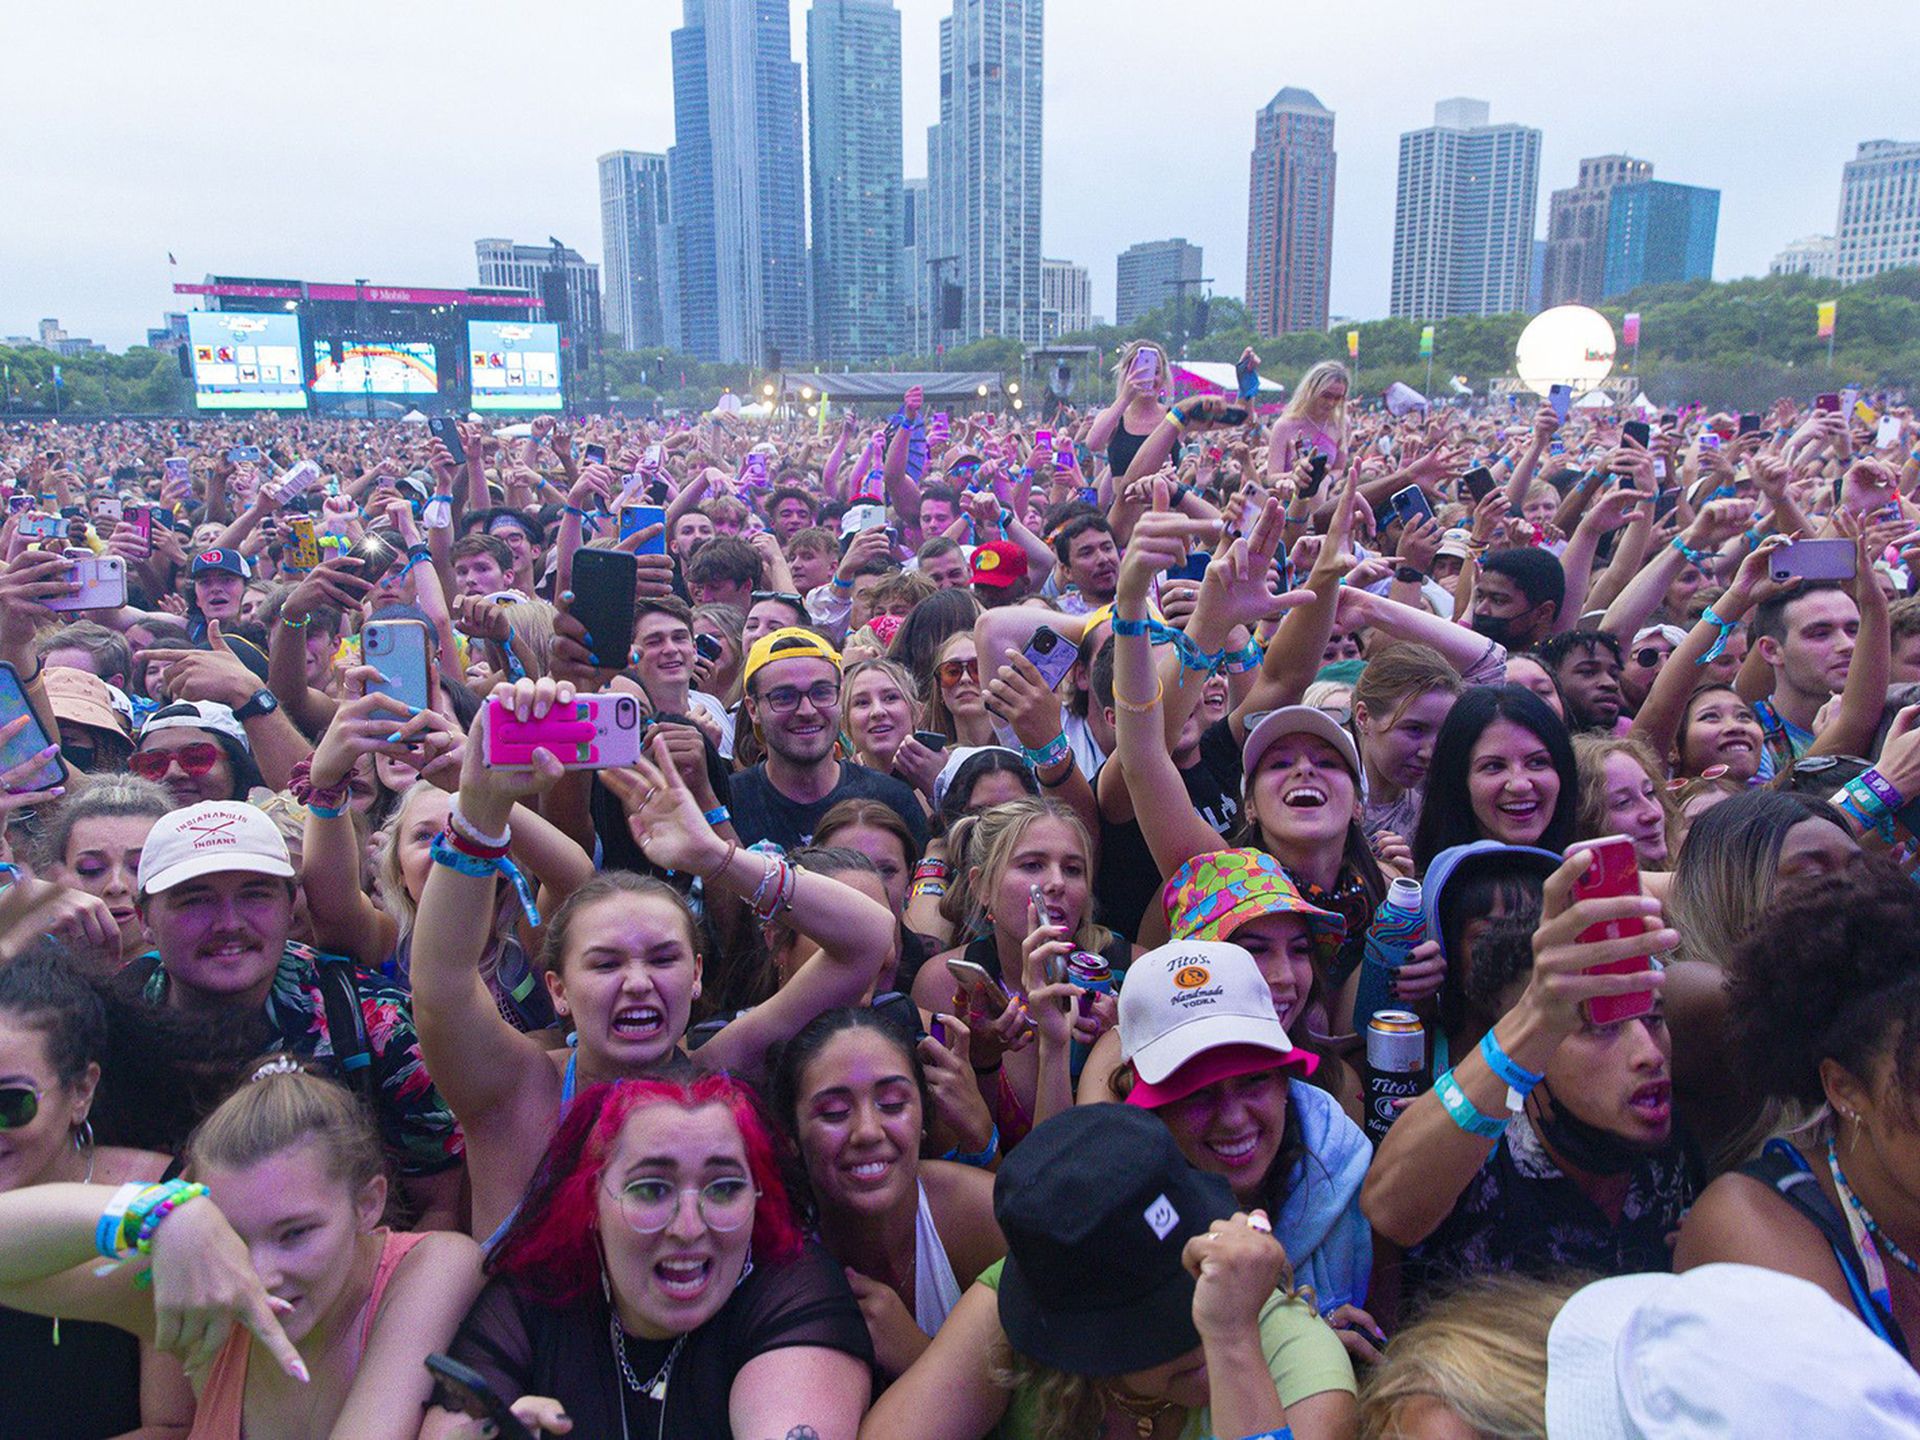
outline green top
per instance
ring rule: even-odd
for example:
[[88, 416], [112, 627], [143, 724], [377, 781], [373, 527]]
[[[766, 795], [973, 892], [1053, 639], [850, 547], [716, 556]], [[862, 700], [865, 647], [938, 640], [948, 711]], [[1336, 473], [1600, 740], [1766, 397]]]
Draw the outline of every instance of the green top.
[[[1357, 1390], [1351, 1363], [1338, 1337], [1306, 1303], [1274, 1293], [1259, 1316], [1260, 1335], [1269, 1370], [1282, 1403], [1289, 1407], [1314, 1395], [1335, 1389], [1352, 1395]], [[1000, 1440], [1030, 1440], [1037, 1433], [1036, 1396], [1027, 1388], [1015, 1392], [999, 1428]], [[1209, 1409], [1189, 1413], [1179, 1440], [1215, 1440]], [[1003, 1261], [996, 1261], [978, 1279], [997, 1292]]]

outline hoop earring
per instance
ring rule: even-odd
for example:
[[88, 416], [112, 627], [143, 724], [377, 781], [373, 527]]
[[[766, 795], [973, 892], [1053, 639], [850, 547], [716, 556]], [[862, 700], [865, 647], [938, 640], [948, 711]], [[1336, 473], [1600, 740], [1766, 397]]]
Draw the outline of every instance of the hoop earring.
[[95, 1147], [95, 1138], [90, 1119], [84, 1119], [80, 1125], [72, 1128], [72, 1142], [76, 1153], [84, 1153]]

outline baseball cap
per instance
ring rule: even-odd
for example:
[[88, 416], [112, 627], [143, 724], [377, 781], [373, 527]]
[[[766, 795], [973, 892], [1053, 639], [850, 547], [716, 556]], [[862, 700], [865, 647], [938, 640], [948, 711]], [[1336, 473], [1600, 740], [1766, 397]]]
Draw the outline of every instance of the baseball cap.
[[213, 572], [231, 573], [249, 580], [252, 576], [252, 564], [236, 549], [221, 547], [203, 551], [195, 556], [190, 566], [190, 575], [194, 577]]
[[1000, 589], [1012, 588], [1025, 580], [1029, 571], [1025, 552], [1011, 541], [1000, 540], [986, 542], [975, 547], [970, 558], [971, 583], [989, 588]]
[[1455, 527], [1444, 532], [1436, 549], [1436, 558], [1442, 556], [1465, 560], [1470, 555], [1471, 533], [1466, 529]]
[[1549, 1330], [1545, 1406], [1547, 1432], [1556, 1440], [1676, 1440], [1705, 1436], [1920, 1436], [1920, 1377], [1891, 1346], [1880, 1341], [1855, 1315], [1809, 1281], [1768, 1269], [1719, 1262], [1678, 1274], [1644, 1273], [1604, 1279], [1582, 1287], [1567, 1301]]
[[1114, 1376], [1159, 1366], [1197, 1349], [1201, 1342], [1192, 1320], [1195, 1281], [1182, 1262], [1185, 1245], [1237, 1209], [1226, 1178], [1192, 1169], [1162, 1121], [1131, 1106], [1100, 1104], [1073, 1107], [1038, 1124], [1005, 1158], [994, 1184], [994, 1216], [1008, 1244], [997, 1296], [1000, 1323], [1013, 1349], [1046, 1367], [1088, 1377]]
[[838, 669], [841, 663], [841, 656], [827, 641], [814, 631], [800, 627], [784, 627], [761, 636], [749, 650], [742, 674], [743, 689], [749, 687], [756, 672], [768, 663], [795, 658], [813, 658], [827, 661]]
[[43, 673], [43, 684], [52, 712], [56, 718], [130, 739], [126, 723], [114, 706], [110, 686], [90, 672], [69, 667], [47, 666]]
[[1226, 941], [1243, 922], [1274, 913], [1304, 916], [1317, 938], [1340, 939], [1345, 931], [1344, 917], [1309, 904], [1276, 858], [1260, 849], [1242, 848], [1214, 852], [1191, 859], [1177, 869], [1164, 888], [1161, 899], [1174, 940]]
[[1510, 845], [1488, 839], [1440, 850], [1429, 863], [1423, 881], [1423, 906], [1427, 936], [1445, 948], [1442, 914], [1443, 901], [1449, 884], [1465, 872], [1482, 868], [1496, 861], [1524, 872], [1534, 872], [1542, 882], [1563, 863], [1563, 857], [1549, 850], [1537, 847]]
[[[1295, 1050], [1277, 1016], [1267, 983], [1253, 958], [1244, 948], [1221, 941], [1179, 940], [1150, 951], [1134, 960], [1121, 991], [1118, 1022], [1123, 1057], [1131, 1062], [1137, 1079], [1127, 1103], [1148, 1109], [1167, 1104], [1230, 1074], [1248, 1073], [1290, 1062], [1309, 1072], [1313, 1061]], [[1188, 1062], [1225, 1047], [1235, 1047], [1238, 1068], [1219, 1073], [1194, 1069]]]
[[206, 801], [172, 811], [155, 823], [144, 844], [137, 874], [138, 891], [144, 895], [159, 893], [191, 879], [215, 873], [246, 872], [291, 879], [294, 875], [285, 840], [272, 820], [255, 806], [237, 801]]
[[1346, 729], [1324, 711], [1312, 706], [1294, 705], [1267, 712], [1249, 732], [1242, 751], [1243, 776], [1250, 778], [1257, 770], [1260, 760], [1271, 746], [1284, 736], [1302, 733], [1320, 738], [1334, 748], [1357, 780], [1361, 774], [1360, 762], [1353, 739]]
[[139, 739], [157, 731], [175, 728], [193, 728], [207, 730], [227, 736], [250, 750], [244, 726], [236, 717], [231, 707], [219, 702], [203, 701], [182, 701], [162, 707], [151, 714], [140, 728]]

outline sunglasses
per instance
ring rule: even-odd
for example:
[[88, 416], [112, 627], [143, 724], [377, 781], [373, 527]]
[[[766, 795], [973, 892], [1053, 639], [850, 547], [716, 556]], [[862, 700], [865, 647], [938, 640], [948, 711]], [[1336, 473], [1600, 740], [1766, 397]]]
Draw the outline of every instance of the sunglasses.
[[766, 601], [776, 601], [786, 604], [804, 616], [806, 612], [805, 602], [802, 596], [796, 593], [756, 590], [751, 592], [750, 599], [754, 605]]
[[188, 778], [200, 778], [210, 773], [223, 756], [220, 747], [210, 742], [201, 742], [174, 749], [135, 753], [128, 761], [129, 768], [137, 777], [153, 781], [161, 781], [176, 762]]
[[955, 659], [942, 662], [935, 669], [942, 687], [951, 688], [957, 686], [961, 681], [963, 676], [977, 684], [979, 680], [979, 671], [977, 659]]
[[1655, 647], [1646, 647], [1633, 651], [1631, 657], [1635, 665], [1644, 669], [1657, 668], [1663, 661], [1668, 653]]
[[38, 1113], [39, 1089], [24, 1085], [14, 1085], [0, 1088], [0, 1131], [21, 1129], [32, 1122]]

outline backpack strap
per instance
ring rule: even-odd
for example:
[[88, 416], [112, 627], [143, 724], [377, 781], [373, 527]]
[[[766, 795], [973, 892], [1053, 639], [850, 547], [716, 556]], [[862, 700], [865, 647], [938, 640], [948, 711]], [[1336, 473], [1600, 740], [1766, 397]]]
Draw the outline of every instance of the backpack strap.
[[356, 980], [356, 964], [347, 957], [320, 952], [315, 954], [314, 964], [325, 1009], [330, 1040], [335, 1060], [348, 1086], [372, 1109], [376, 1101], [370, 1046]]
[[1769, 1139], [1761, 1155], [1739, 1167], [1739, 1173], [1767, 1184], [1817, 1228], [1827, 1242], [1843, 1275], [1861, 1320], [1904, 1358], [1910, 1358], [1904, 1336], [1893, 1317], [1873, 1300], [1863, 1267], [1844, 1219], [1822, 1190], [1800, 1151], [1780, 1138]]

